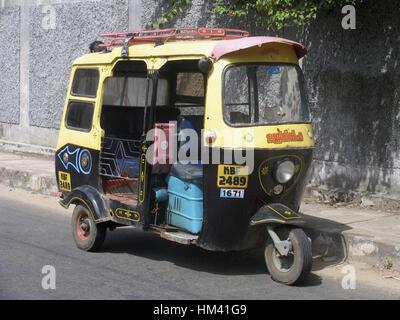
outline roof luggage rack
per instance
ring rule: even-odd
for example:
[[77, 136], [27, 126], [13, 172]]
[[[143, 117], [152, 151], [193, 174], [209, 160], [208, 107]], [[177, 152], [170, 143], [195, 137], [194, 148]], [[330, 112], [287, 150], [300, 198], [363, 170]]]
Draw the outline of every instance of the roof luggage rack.
[[215, 28], [198, 28], [187, 27], [183, 28], [174, 28], [150, 30], [133, 31], [129, 32], [108, 33], [99, 35], [105, 38], [111, 38], [110, 42], [99, 46], [104, 47], [123, 46], [125, 52], [129, 46], [134, 44], [149, 43], [163, 44], [168, 41], [183, 41], [206, 40], [221, 40], [236, 39], [249, 36], [249, 32], [247, 31], [235, 29]]

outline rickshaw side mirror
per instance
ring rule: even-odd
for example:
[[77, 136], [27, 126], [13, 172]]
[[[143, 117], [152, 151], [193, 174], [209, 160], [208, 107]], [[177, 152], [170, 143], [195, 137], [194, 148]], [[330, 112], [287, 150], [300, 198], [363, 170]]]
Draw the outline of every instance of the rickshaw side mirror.
[[207, 74], [211, 71], [213, 64], [212, 60], [208, 58], [204, 57], [200, 59], [198, 63], [198, 67], [202, 73]]

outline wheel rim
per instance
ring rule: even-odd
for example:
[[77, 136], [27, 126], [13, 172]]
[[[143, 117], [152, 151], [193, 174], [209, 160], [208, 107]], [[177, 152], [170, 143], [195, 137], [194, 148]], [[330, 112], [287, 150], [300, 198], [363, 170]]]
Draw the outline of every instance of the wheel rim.
[[272, 255], [272, 260], [274, 264], [275, 267], [281, 272], [288, 272], [293, 268], [294, 264], [294, 254], [293, 250], [290, 251], [287, 256], [283, 256], [275, 249], [277, 248], [273, 248]]
[[76, 232], [79, 238], [84, 241], [88, 240], [88, 239], [90, 235], [90, 221], [88, 216], [87, 213], [83, 212], [80, 212], [77, 218], [76, 227]]

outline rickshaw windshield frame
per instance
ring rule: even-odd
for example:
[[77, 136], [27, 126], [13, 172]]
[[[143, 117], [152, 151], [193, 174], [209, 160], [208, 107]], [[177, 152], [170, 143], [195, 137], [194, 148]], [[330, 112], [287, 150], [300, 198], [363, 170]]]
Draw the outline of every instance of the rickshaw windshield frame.
[[[307, 124], [311, 123], [311, 118], [310, 111], [304, 84], [304, 79], [302, 71], [298, 64], [281, 62], [269, 62], [243, 62], [228, 64], [223, 70], [221, 85], [222, 101], [222, 114], [223, 120], [229, 127], [251, 127], [286, 124], [301, 124], [305, 123]], [[295, 67], [298, 77], [298, 83], [301, 105], [302, 120], [277, 121], [263, 122], [253, 122], [251, 118], [254, 113], [254, 108], [258, 109], [259, 100], [254, 97], [258, 96], [258, 85], [254, 86], [253, 82], [253, 88], [250, 88], [250, 81], [249, 79], [247, 88], [249, 95], [249, 102], [248, 100], [249, 112], [250, 122], [242, 123], [231, 123], [226, 115], [226, 108], [228, 104], [226, 102], [226, 74], [230, 69], [239, 66], [259, 66], [274, 67], [290, 66]], [[253, 115], [253, 117], [258, 121], [258, 115]], [[250, 90], [254, 91], [250, 95]]]

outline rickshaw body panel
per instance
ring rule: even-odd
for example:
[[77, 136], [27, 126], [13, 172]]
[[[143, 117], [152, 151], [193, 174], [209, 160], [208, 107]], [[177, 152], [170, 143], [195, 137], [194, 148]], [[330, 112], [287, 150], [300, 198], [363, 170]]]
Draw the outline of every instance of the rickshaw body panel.
[[[273, 203], [279, 203], [285, 205], [293, 211], [298, 213], [308, 175], [312, 161], [312, 149], [301, 149], [293, 150], [282, 149], [278, 150], [258, 149], [254, 149], [254, 156], [255, 164], [253, 173], [248, 176], [248, 184], [244, 191], [244, 198], [221, 198], [221, 192], [218, 186], [218, 164], [212, 164], [204, 165], [204, 180], [209, 182], [205, 186], [203, 190], [204, 204], [204, 209], [203, 228], [198, 240], [198, 244], [202, 247], [209, 250], [224, 251], [241, 250], [251, 248], [260, 244], [264, 241], [266, 234], [266, 225], [260, 223], [251, 225], [252, 218], [255, 214], [262, 206]], [[275, 195], [268, 190], [260, 181], [260, 176], [264, 166], [265, 160], [276, 157], [291, 157], [294, 153], [302, 162], [302, 166], [296, 178], [295, 182], [291, 184], [279, 195]], [[221, 159], [223, 159], [224, 151], [220, 149]], [[271, 223], [277, 223], [277, 221], [271, 221]]]

